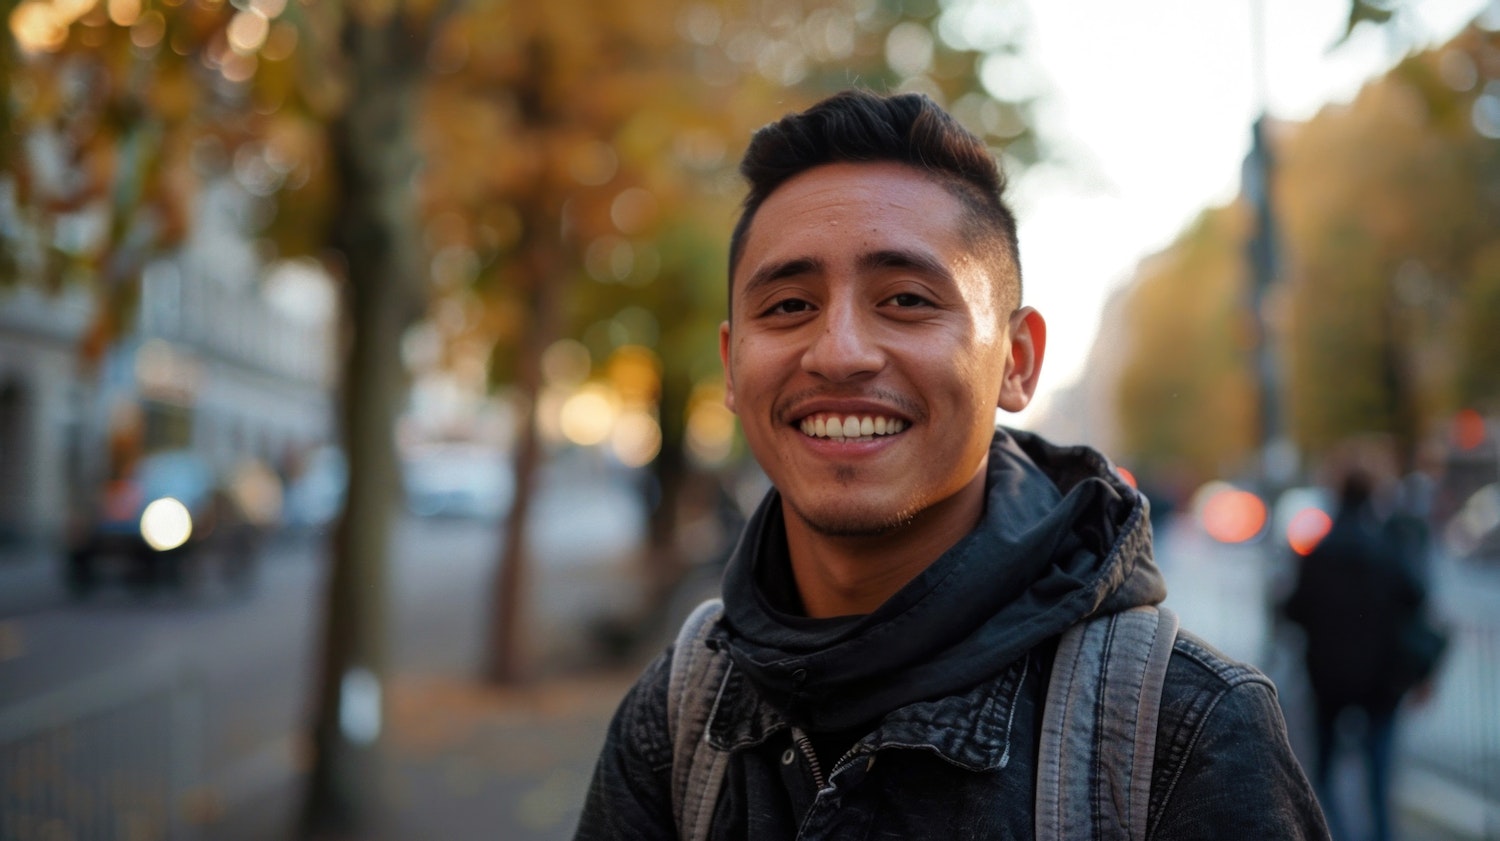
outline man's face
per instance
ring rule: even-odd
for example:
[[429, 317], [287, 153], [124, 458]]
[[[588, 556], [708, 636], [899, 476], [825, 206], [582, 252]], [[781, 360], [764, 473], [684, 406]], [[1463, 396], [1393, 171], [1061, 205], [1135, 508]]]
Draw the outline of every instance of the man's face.
[[[738, 416], [751, 449], [793, 513], [820, 534], [876, 535], [909, 521], [975, 482], [986, 464], [996, 405], [1018, 411], [1029, 398], [1035, 375], [1028, 373], [1019, 406], [1008, 311], [1003, 313], [997, 266], [983, 266], [963, 238], [963, 205], [939, 183], [913, 168], [894, 163], [829, 164], [804, 172], [776, 189], [757, 210], [732, 280], [731, 320], [720, 329], [730, 407]], [[1027, 310], [1013, 320], [1025, 332]]]

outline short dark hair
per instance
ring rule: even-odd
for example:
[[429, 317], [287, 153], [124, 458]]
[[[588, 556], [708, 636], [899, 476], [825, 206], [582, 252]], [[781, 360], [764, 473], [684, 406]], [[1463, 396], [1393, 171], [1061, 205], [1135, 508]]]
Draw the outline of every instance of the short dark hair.
[[1006, 178], [987, 146], [924, 94], [902, 94], [883, 96], [861, 90], [847, 90], [761, 128], [754, 134], [738, 169], [750, 186], [730, 242], [729, 267], [730, 290], [750, 226], [761, 205], [778, 187], [797, 175], [818, 166], [835, 163], [891, 161], [906, 164], [934, 178], [964, 206], [965, 238], [988, 261], [1002, 262], [1013, 271], [1000, 273], [1013, 278], [1014, 305], [1020, 305], [1021, 274], [1015, 217], [1004, 199]]

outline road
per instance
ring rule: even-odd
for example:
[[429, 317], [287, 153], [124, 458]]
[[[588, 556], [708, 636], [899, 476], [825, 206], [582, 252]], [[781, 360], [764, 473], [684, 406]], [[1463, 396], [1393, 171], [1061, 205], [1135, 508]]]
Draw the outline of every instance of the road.
[[[282, 795], [306, 756], [299, 736], [310, 694], [327, 564], [326, 541], [275, 542], [263, 551], [254, 589], [241, 595], [208, 580], [184, 593], [103, 591], [80, 603], [63, 602], [54, 587], [0, 621], [0, 838], [65, 837], [84, 839], [224, 836], [222, 821]], [[530, 646], [539, 673], [557, 672], [592, 655], [589, 619], [615, 616], [634, 607], [633, 553], [642, 536], [642, 503], [619, 481], [574, 476], [541, 494], [532, 527]], [[393, 527], [391, 660], [393, 676], [408, 686], [470, 680], [481, 662], [501, 524], [493, 521], [402, 517]]]

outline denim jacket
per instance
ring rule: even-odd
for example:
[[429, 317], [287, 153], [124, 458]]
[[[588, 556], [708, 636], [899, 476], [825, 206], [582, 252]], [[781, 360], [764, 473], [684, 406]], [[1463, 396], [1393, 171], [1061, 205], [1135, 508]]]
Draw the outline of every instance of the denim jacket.
[[[789, 726], [740, 673], [732, 673], [707, 735], [733, 751], [724, 791], [715, 809], [714, 839], [981, 839], [1030, 838], [1034, 827], [1035, 765], [1040, 718], [1051, 652], [1037, 652], [967, 693], [914, 704], [891, 713], [830, 769], [817, 769]], [[1231, 662], [1186, 631], [1176, 641], [1164, 688], [1148, 819], [1148, 837], [1160, 841], [1233, 838], [1326, 839], [1329, 832], [1306, 777], [1290, 749], [1272, 683], [1254, 668]], [[670, 783], [672, 747], [666, 724], [667, 655], [655, 660], [624, 700], [610, 728], [575, 837], [581, 841], [674, 838]]]
[[[713, 808], [712, 839], [992, 839], [1033, 837], [1040, 722], [1057, 636], [1081, 617], [1159, 601], [1163, 590], [1153, 563], [1143, 503], [1091, 449], [1054, 447], [1030, 435], [999, 431], [992, 451], [990, 500], [976, 539], [962, 544], [870, 618], [870, 628], [835, 626], [824, 648], [783, 651], [776, 619], [754, 614], [768, 599], [744, 592], [760, 580], [747, 572], [770, 552], [756, 538], [756, 523], [775, 505], [762, 505], [726, 574], [724, 620], [708, 641], [737, 655], [705, 735], [731, 754], [722, 790]], [[1306, 777], [1292, 753], [1273, 685], [1258, 670], [1228, 660], [1188, 632], [1180, 632], [1168, 667], [1160, 710], [1148, 818], [1149, 839], [1230, 838], [1327, 839], [1328, 831]], [[669, 653], [651, 664], [622, 702], [609, 729], [578, 827], [578, 840], [675, 838], [671, 788], [673, 746], [667, 723]], [[839, 663], [854, 661], [857, 672], [899, 647], [917, 659], [894, 667], [873, 690], [892, 689], [896, 701], [869, 707], [870, 685], [846, 680]], [[993, 587], [1010, 569], [1043, 583], [1016, 599]], [[1067, 531], [1050, 561], [1038, 568], [1036, 540], [1060, 529]], [[852, 732], [838, 714], [862, 704], [877, 713]], [[995, 613], [963, 612], [988, 596]], [[934, 641], [930, 653], [910, 638], [924, 630]], [[818, 742], [817, 724], [842, 733]], [[974, 679], [950, 691], [966, 669]], [[930, 682], [947, 680], [942, 691], [927, 691]]]

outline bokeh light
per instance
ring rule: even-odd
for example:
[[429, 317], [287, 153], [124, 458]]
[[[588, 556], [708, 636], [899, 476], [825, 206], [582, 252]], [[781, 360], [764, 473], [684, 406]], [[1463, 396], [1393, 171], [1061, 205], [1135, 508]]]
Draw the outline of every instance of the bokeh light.
[[611, 451], [620, 462], [628, 467], [643, 467], [655, 459], [661, 449], [662, 433], [656, 418], [644, 410], [634, 409], [625, 412], [619, 416], [609, 437]]
[[270, 31], [270, 24], [268, 19], [256, 10], [248, 9], [237, 13], [229, 23], [226, 33], [230, 46], [237, 52], [247, 54], [256, 52], [265, 43]]
[[735, 430], [735, 415], [724, 406], [724, 388], [722, 383], [698, 385], [690, 402], [687, 423], [687, 449], [693, 460], [702, 465], [712, 467], [723, 464], [732, 455]]
[[190, 512], [181, 501], [170, 497], [164, 497], [155, 500], [148, 504], [141, 515], [140, 526], [142, 537], [151, 548], [157, 551], [167, 551], [182, 546], [190, 538], [193, 528]]
[[162, 41], [166, 31], [166, 21], [164, 15], [158, 10], [152, 9], [141, 15], [130, 29], [131, 40], [134, 45], [143, 49], [155, 48]]
[[59, 49], [66, 42], [69, 23], [52, 4], [38, 0], [19, 4], [12, 12], [9, 19], [10, 30], [20, 47], [27, 52], [50, 52]]
[[580, 446], [593, 446], [601, 443], [609, 437], [615, 423], [618, 410], [609, 393], [602, 386], [594, 385], [581, 390], [564, 401], [559, 414], [559, 423], [562, 434], [571, 442]]
[[1205, 486], [1196, 496], [1199, 522], [1208, 535], [1223, 543], [1243, 543], [1253, 540], [1261, 534], [1266, 525], [1268, 513], [1265, 503], [1255, 494], [1222, 482], [1215, 482]]
[[544, 380], [550, 385], [567, 386], [575, 386], [584, 382], [590, 374], [592, 363], [590, 352], [586, 346], [574, 339], [562, 339], [549, 346], [543, 353], [541, 363]]
[[1457, 413], [1453, 422], [1453, 439], [1458, 448], [1462, 450], [1472, 450], [1477, 448], [1485, 441], [1487, 434], [1484, 418], [1479, 412], [1473, 409], [1464, 409]]
[[1328, 533], [1332, 526], [1332, 519], [1327, 513], [1317, 507], [1307, 507], [1294, 514], [1287, 526], [1286, 537], [1289, 546], [1297, 555], [1304, 556], [1310, 554]]
[[656, 354], [648, 348], [637, 345], [626, 345], [617, 349], [610, 357], [607, 367], [609, 381], [622, 400], [631, 405], [645, 405], [656, 401], [661, 385], [660, 362]]
[[108, 0], [107, 7], [109, 17], [112, 22], [121, 27], [128, 27], [134, 24], [142, 12], [140, 0]]

